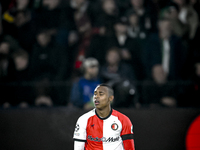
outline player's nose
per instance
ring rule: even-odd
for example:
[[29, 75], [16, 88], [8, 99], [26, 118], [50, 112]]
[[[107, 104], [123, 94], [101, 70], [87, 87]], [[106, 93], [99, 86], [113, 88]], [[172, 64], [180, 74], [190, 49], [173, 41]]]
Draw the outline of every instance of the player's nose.
[[98, 94], [94, 95], [94, 98], [95, 100], [99, 98]]

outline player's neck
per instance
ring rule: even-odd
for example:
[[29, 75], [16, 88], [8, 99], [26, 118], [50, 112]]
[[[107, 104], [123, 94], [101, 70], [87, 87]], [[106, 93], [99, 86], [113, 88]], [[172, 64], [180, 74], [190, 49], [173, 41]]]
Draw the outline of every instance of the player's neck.
[[99, 117], [104, 118], [106, 118], [110, 113], [111, 109], [110, 105], [109, 107], [105, 107], [107, 108], [101, 110], [96, 108], [96, 113], [97, 113]]

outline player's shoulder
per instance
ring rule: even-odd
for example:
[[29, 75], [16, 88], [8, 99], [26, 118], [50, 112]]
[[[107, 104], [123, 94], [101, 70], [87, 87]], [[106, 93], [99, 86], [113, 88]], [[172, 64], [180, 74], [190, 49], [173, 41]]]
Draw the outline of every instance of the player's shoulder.
[[88, 112], [80, 116], [78, 120], [82, 120], [85, 121], [89, 119], [91, 117], [95, 115], [95, 109], [93, 109]]
[[112, 115], [118, 117], [119, 120], [122, 121], [130, 121], [130, 119], [128, 118], [129, 117], [124, 114], [114, 109], [113, 110]]

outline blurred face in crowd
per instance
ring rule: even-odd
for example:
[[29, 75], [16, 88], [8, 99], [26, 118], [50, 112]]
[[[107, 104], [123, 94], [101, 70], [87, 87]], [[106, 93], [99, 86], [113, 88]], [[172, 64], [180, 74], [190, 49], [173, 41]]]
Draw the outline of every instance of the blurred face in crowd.
[[165, 39], [167, 39], [171, 36], [172, 28], [170, 20], [162, 20], [158, 22], [160, 23], [158, 25], [159, 29], [159, 32], [160, 38]]
[[167, 76], [162, 67], [162, 65], [155, 65], [152, 69], [152, 75], [153, 79], [156, 83], [161, 84], [165, 83], [167, 79]]
[[0, 45], [0, 53], [3, 54], [8, 54], [10, 49], [9, 43], [5, 42], [2, 42]]
[[131, 3], [133, 7], [138, 8], [142, 8], [144, 3], [144, 0], [131, 0]]
[[137, 15], [135, 14], [131, 14], [133, 15], [130, 15], [128, 19], [129, 19], [129, 22], [131, 26], [137, 26], [139, 21], [138, 19], [139, 19]]
[[85, 73], [92, 79], [97, 77], [99, 72], [99, 68], [98, 65], [96, 65], [87, 67], [86, 66]]
[[60, 0], [43, 0], [43, 6], [47, 7], [49, 9], [47, 10], [52, 10], [56, 8], [57, 8], [60, 3]]
[[127, 30], [127, 25], [120, 23], [116, 23], [114, 26], [115, 30], [117, 34], [126, 34]]
[[106, 13], [110, 15], [112, 15], [114, 12], [116, 8], [115, 2], [112, 0], [104, 0], [103, 2], [103, 6], [102, 6], [105, 13]]
[[23, 10], [27, 8], [30, 1], [28, 0], [16, 0], [17, 6], [18, 11], [19, 10]]
[[20, 56], [18, 56], [14, 58], [15, 66], [18, 71], [20, 71], [26, 69], [28, 65], [28, 57]]
[[17, 14], [15, 18], [15, 24], [18, 28], [19, 27], [23, 25], [29, 21], [30, 21], [31, 17], [31, 15], [29, 13], [25, 14], [24, 12], [21, 12], [17, 13]]
[[112, 50], [110, 50], [107, 54], [107, 55], [106, 59], [108, 64], [111, 65], [115, 65], [119, 63], [120, 61], [120, 56], [118, 51], [114, 49]]
[[38, 34], [37, 37], [37, 41], [39, 44], [40, 45], [43, 47], [45, 47], [49, 44], [51, 40], [51, 36], [45, 32], [42, 32]]

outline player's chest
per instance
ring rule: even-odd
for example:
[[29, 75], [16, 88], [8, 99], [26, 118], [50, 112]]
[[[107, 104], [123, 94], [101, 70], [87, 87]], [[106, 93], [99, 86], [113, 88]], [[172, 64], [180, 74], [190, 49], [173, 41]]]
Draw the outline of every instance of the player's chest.
[[88, 121], [87, 128], [86, 127], [87, 132], [87, 136], [91, 136], [95, 138], [98, 137], [100, 138], [105, 137], [115, 137], [120, 136], [121, 131], [122, 129], [122, 125], [120, 121], [115, 117], [111, 117], [105, 120], [102, 120], [98, 118], [99, 119], [95, 119]]

